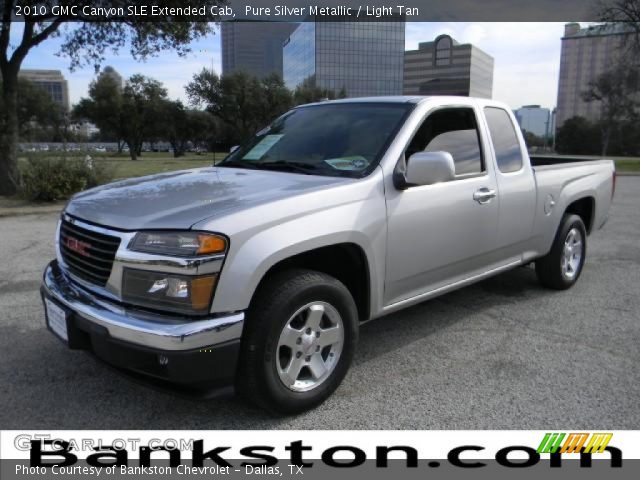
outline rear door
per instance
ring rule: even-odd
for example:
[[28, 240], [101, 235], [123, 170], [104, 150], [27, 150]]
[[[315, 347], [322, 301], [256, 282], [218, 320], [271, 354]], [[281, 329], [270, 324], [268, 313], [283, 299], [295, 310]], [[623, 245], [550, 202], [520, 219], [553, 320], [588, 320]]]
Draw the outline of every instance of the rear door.
[[526, 147], [515, 129], [515, 120], [512, 114], [505, 109], [495, 106], [485, 106], [483, 109], [494, 158], [496, 159], [496, 177], [500, 206], [500, 213], [496, 243], [497, 253], [500, 257], [514, 261], [520, 258], [530, 242], [532, 237], [536, 203], [536, 190], [533, 169], [527, 160]]
[[456, 178], [449, 182], [413, 187], [401, 191], [395, 190], [387, 192], [388, 235], [385, 292], [385, 305], [389, 306], [457, 281], [484, 269], [494, 261], [492, 251], [495, 247], [498, 224], [499, 201], [495, 176], [479, 126], [477, 108], [470, 105], [437, 107], [428, 112], [405, 150], [403, 162], [417, 151], [446, 151], [452, 154], [456, 169]]

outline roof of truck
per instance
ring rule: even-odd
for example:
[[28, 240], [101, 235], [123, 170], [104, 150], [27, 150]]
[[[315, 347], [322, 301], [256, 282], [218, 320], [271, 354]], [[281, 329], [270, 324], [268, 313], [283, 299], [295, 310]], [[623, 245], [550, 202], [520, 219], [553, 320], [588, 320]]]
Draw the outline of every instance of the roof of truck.
[[451, 99], [449, 100], [475, 99], [475, 97], [461, 96], [412, 96], [403, 96], [399, 95], [397, 96], [385, 96], [365, 97], [343, 98], [345, 99], [325, 100], [308, 104], [306, 105], [313, 105], [327, 103], [419, 103], [428, 99], [435, 98], [442, 100]]
[[413, 96], [385, 96], [348, 98], [331, 100], [327, 100], [301, 105], [296, 108], [314, 105], [320, 105], [329, 103], [333, 104], [338, 103], [407, 103], [416, 104], [421, 103], [430, 99], [436, 99], [440, 102], [445, 104], [449, 102], [455, 103], [461, 100], [468, 104], [469, 100], [478, 100], [481, 105], [489, 106], [498, 106], [504, 108], [509, 108], [506, 104], [489, 99], [464, 96]]

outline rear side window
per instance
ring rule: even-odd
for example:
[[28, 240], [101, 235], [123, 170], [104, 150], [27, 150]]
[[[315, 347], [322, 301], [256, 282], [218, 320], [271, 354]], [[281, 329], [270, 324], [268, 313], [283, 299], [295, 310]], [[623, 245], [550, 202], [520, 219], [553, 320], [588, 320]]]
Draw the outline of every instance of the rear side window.
[[493, 107], [485, 107], [485, 114], [487, 121], [496, 156], [497, 166], [501, 172], [506, 173], [517, 171], [521, 169], [523, 164], [522, 154], [519, 141], [511, 119], [506, 111], [502, 109]]
[[452, 155], [455, 165], [455, 175], [479, 174], [484, 170], [476, 119], [473, 109], [469, 108], [446, 108], [431, 113], [425, 120], [412, 140], [406, 152], [407, 160], [412, 154], [423, 151], [429, 152], [444, 151]]

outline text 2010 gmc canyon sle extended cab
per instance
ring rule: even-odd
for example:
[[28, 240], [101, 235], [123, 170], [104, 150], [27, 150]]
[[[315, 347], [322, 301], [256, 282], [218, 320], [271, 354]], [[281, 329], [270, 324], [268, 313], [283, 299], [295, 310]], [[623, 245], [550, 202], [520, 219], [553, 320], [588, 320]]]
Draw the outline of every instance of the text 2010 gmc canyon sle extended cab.
[[189, 388], [226, 389], [232, 388], [272, 411], [296, 412], [318, 405], [337, 388], [353, 360], [360, 324], [534, 260], [539, 280], [548, 287], [565, 290], [578, 280], [585, 260], [587, 235], [605, 223], [616, 183], [613, 161], [603, 161], [550, 165], [533, 168], [517, 124], [507, 106], [487, 100], [451, 97], [390, 97], [333, 101], [299, 107], [283, 115], [215, 167], [168, 173], [117, 182], [78, 194], [66, 205], [56, 234], [57, 258], [45, 270], [42, 290], [48, 327], [72, 348], [87, 348], [109, 363], [143, 376]]

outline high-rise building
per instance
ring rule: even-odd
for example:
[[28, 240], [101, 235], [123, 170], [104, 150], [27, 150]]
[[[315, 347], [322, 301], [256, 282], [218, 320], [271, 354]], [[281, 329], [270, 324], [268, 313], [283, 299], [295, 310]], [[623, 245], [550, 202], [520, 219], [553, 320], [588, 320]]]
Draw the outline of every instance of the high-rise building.
[[304, 81], [312, 82], [316, 87], [337, 92], [344, 91], [348, 97], [395, 95], [402, 94], [403, 57], [405, 37], [405, 21], [353, 22], [346, 21], [338, 22], [319, 22], [304, 22], [294, 31], [284, 45], [283, 52], [284, 81], [287, 87], [294, 89]]
[[551, 111], [547, 108], [543, 108], [539, 105], [526, 105], [514, 111], [514, 114], [519, 124], [521, 129], [542, 138], [548, 138], [552, 135], [553, 129], [553, 120]]
[[123, 78], [114, 68], [110, 66], [106, 66], [98, 76], [98, 80], [105, 77], [111, 78], [119, 87], [120, 89], [124, 89], [124, 82]]
[[433, 41], [420, 43], [418, 49], [406, 51], [404, 55], [404, 85], [403, 92], [407, 95], [455, 95], [492, 98], [494, 58], [472, 44], [461, 44], [448, 35], [440, 35]]
[[228, 74], [240, 71], [262, 78], [270, 74], [275, 73], [282, 76], [282, 47], [283, 43], [299, 24], [295, 23], [254, 21], [226, 21], [221, 24], [222, 74]]
[[564, 35], [562, 39], [557, 106], [557, 126], [561, 127], [566, 120], [575, 116], [580, 116], [592, 121], [596, 121], [600, 118], [601, 108], [601, 103], [597, 101], [586, 102], [583, 98], [583, 94], [599, 76], [614, 65], [626, 42], [630, 41], [630, 37], [633, 32], [633, 28], [623, 23], [614, 24], [594, 25], [582, 28], [579, 23], [567, 23], [565, 27]]
[[63, 107], [65, 111], [69, 111], [69, 102], [68, 85], [67, 81], [60, 70], [23, 69], [19, 71], [19, 78], [26, 79], [48, 93], [53, 101]]

